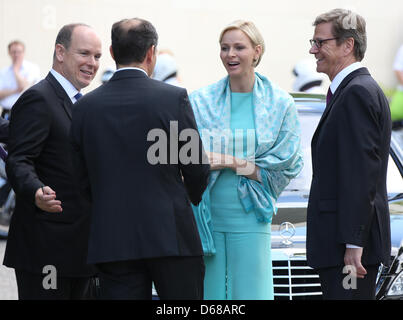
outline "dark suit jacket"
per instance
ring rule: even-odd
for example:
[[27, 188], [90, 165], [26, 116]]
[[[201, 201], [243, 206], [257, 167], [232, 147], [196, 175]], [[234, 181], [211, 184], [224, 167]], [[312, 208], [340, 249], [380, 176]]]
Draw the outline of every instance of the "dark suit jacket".
[[[195, 256], [203, 254], [199, 236], [189, 199], [195, 204], [199, 202], [208, 180], [209, 164], [184, 164], [180, 160], [170, 164], [170, 157], [178, 159], [181, 148], [186, 142], [180, 141], [176, 148], [175, 132], [170, 132], [170, 121], [176, 122], [179, 134], [185, 129], [193, 129], [196, 134], [198, 158], [204, 153], [186, 90], [148, 78], [141, 70], [124, 70], [118, 72], [105, 84], [84, 97], [78, 102], [73, 112], [72, 139], [75, 150], [76, 169], [80, 174], [83, 185], [83, 192], [92, 198], [92, 220], [89, 244], [89, 263], [97, 263], [171, 256]], [[156, 142], [161, 144], [160, 156], [167, 156], [168, 164], [152, 164], [148, 161], [155, 155]], [[153, 135], [162, 133], [167, 136], [156, 139]]]
[[[13, 107], [10, 123], [9, 148], [9, 154], [6, 165], [6, 169], [9, 180], [16, 193], [16, 207], [11, 221], [4, 261], [5, 266], [36, 273], [42, 273], [43, 267], [47, 265], [55, 266], [59, 276], [86, 276], [93, 273], [93, 269], [86, 265], [87, 248], [90, 218], [89, 202], [80, 194], [71, 156], [72, 150], [69, 137], [69, 133], [71, 122], [72, 104], [70, 99], [58, 81], [49, 73], [46, 78], [26, 91], [19, 99]], [[46, 185], [50, 186], [56, 193], [57, 199], [61, 200], [63, 212], [59, 213], [48, 213], [41, 210], [35, 205], [35, 193], [37, 189]]]
[[323, 114], [312, 140], [312, 155], [313, 175], [307, 215], [307, 247], [308, 263], [311, 267], [319, 268], [344, 265], [345, 243], [364, 247], [362, 261], [364, 265], [383, 263], [389, 264], [391, 247], [390, 240], [390, 226], [386, 184], [386, 179], [391, 131], [391, 120], [388, 102], [383, 93], [366, 68], [360, 68], [347, 76], [341, 83]]

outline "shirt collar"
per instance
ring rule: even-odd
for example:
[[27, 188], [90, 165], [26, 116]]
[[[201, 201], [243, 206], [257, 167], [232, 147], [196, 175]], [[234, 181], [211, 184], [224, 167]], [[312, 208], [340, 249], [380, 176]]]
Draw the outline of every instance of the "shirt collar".
[[356, 62], [348, 66], [339, 72], [333, 80], [330, 85], [330, 88], [333, 95], [341, 83], [349, 74], [358, 69], [362, 67], [362, 65], [360, 62]]
[[77, 101], [74, 96], [79, 92], [71, 83], [70, 81], [69, 81], [63, 76], [59, 73], [53, 69], [50, 70], [51, 74], [53, 75], [63, 88], [73, 103], [74, 103]]
[[144, 72], [147, 76], [148, 78], [148, 75], [146, 71], [140, 68], [134, 67], [125, 67], [123, 68], [118, 69], [114, 72], [117, 72], [125, 70], [138, 70]]

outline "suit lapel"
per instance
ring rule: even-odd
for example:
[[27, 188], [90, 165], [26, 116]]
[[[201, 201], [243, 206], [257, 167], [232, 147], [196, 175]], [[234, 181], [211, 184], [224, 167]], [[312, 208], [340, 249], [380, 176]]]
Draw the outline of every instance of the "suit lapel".
[[314, 142], [315, 138], [316, 138], [321, 127], [327, 118], [332, 108], [337, 101], [342, 91], [348, 84], [352, 79], [356, 77], [361, 75], [368, 74], [369, 76], [369, 71], [365, 68], [360, 68], [347, 75], [340, 84], [333, 96], [330, 102], [326, 107], [319, 122], [312, 139], [312, 145]]
[[71, 121], [72, 119], [72, 113], [73, 103], [72, 103], [70, 98], [63, 100], [63, 104], [64, 110], [65, 110], [67, 114]]
[[72, 111], [73, 103], [72, 103], [70, 98], [67, 94], [63, 87], [61, 85], [51, 73], [49, 72], [46, 78], [50, 83], [54, 89], [56, 94], [60, 100], [60, 103], [70, 120], [72, 119]]

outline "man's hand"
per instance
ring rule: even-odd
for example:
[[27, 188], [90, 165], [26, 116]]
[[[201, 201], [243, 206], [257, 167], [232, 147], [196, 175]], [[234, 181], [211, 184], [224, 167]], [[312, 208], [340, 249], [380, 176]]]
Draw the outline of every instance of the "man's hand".
[[40, 188], [36, 191], [35, 196], [35, 203], [37, 207], [44, 211], [54, 213], [63, 211], [61, 205], [61, 201], [57, 200], [56, 199], [56, 193], [50, 187], [46, 186], [41, 188]]
[[344, 262], [346, 266], [352, 266], [353, 268], [356, 272], [357, 273], [352, 275], [362, 279], [363, 279], [367, 273], [366, 269], [362, 266], [361, 261], [362, 254], [363, 252], [363, 248], [346, 248], [344, 259]]
[[210, 165], [210, 170], [221, 170], [227, 168], [233, 170], [238, 175], [242, 175], [246, 177], [260, 182], [260, 178], [258, 172], [259, 168], [253, 163], [243, 159], [237, 158], [231, 155], [212, 152], [206, 152]]
[[14, 73], [18, 73], [19, 74], [21, 68], [24, 60], [24, 56], [20, 56], [18, 57], [13, 61], [12, 65]]
[[235, 158], [232, 156], [226, 154], [222, 154], [213, 152], [206, 152], [210, 165], [210, 169], [213, 170], [219, 170], [227, 168], [230, 168], [234, 166]]
[[17, 84], [17, 93], [18, 93], [22, 92], [28, 88], [31, 84], [28, 80], [20, 74], [20, 72], [23, 62], [23, 58], [18, 58], [13, 64], [13, 69], [15, 77]]

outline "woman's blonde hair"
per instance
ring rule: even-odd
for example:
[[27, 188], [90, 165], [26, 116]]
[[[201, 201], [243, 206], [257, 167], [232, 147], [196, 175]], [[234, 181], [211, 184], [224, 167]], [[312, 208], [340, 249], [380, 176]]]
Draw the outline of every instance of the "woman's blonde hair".
[[261, 34], [253, 22], [249, 21], [241, 20], [236, 20], [224, 28], [221, 33], [219, 39], [219, 43], [221, 43], [223, 36], [227, 31], [234, 30], [240, 30], [244, 32], [248, 37], [251, 41], [252, 45], [255, 47], [259, 45], [260, 45], [262, 49], [261, 52], [260, 56], [258, 58], [256, 62], [255, 60], [254, 67], [255, 67], [259, 64], [263, 55], [265, 51], [265, 45], [264, 40]]

